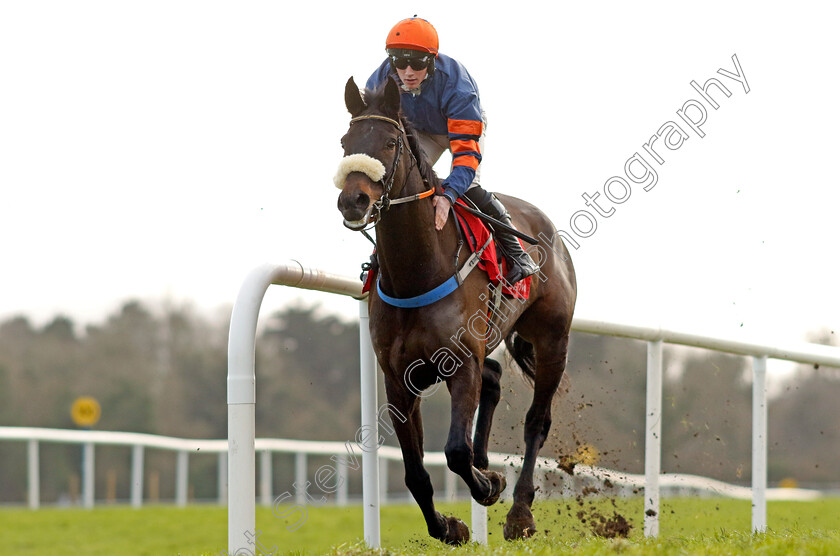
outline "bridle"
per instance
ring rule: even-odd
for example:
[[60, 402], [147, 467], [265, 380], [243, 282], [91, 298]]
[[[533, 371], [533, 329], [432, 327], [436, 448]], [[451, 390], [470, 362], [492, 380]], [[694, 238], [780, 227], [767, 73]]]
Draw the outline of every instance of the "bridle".
[[[377, 276], [376, 285], [378, 296], [384, 302], [395, 307], [406, 308], [424, 307], [445, 297], [460, 286], [468, 275], [477, 265], [481, 256], [491, 243], [492, 235], [489, 235], [484, 245], [471, 254], [462, 267], [458, 269], [459, 254], [464, 243], [464, 238], [460, 236], [455, 256], [455, 263], [456, 271], [452, 277], [436, 287], [420, 295], [408, 298], [402, 298], [392, 297], [383, 292], [380, 283], [381, 274]], [[397, 151], [388, 178], [385, 173], [379, 180], [383, 187], [383, 195], [371, 205], [370, 221], [375, 226], [382, 213], [393, 205], [406, 203], [424, 198], [434, 194], [436, 187], [423, 180], [430, 188], [424, 192], [394, 199], [390, 199], [390, 193], [403, 151], [403, 138], [406, 134], [405, 129], [400, 122], [385, 116], [371, 114], [356, 117], [351, 119], [350, 124], [367, 119], [375, 119], [385, 121], [396, 127], [399, 132], [397, 139]], [[409, 148], [411, 163], [408, 172], [417, 164], [414, 154]], [[376, 247], [376, 243], [365, 229], [360, 229], [366, 238]], [[364, 271], [372, 271], [372, 264], [365, 263], [362, 267]]]
[[[422, 193], [391, 199], [390, 194], [403, 151], [403, 137], [406, 132], [402, 124], [398, 121], [388, 117], [374, 114], [353, 117], [350, 121], [351, 126], [358, 121], [372, 119], [381, 120], [389, 123], [396, 127], [399, 132], [397, 136], [397, 151], [389, 175], [384, 175], [379, 181], [383, 188], [383, 195], [373, 203], [369, 221], [375, 225], [379, 220], [382, 214], [390, 208], [390, 206], [418, 200], [432, 195], [435, 191], [433, 186]], [[409, 154], [411, 158], [411, 165], [408, 170], [410, 172], [412, 166], [417, 165], [414, 155], [409, 148]]]

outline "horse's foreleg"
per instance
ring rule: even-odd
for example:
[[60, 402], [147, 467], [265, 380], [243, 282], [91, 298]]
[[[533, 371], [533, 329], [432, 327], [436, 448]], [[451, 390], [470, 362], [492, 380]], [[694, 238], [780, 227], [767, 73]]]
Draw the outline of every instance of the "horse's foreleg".
[[546, 439], [551, 425], [551, 402], [556, 392], [565, 369], [567, 338], [563, 341], [560, 351], [552, 354], [551, 363], [541, 363], [539, 351], [538, 353], [533, 402], [526, 416], [524, 436], [526, 444], [523, 465], [514, 490], [513, 504], [507, 516], [503, 531], [505, 539], [511, 540], [516, 538], [529, 537], [537, 531], [531, 510], [535, 494], [533, 477], [538, 454]]
[[[498, 396], [492, 404], [482, 440], [482, 462], [485, 469], [475, 468], [473, 446], [470, 436], [475, 409], [479, 404], [479, 388], [483, 390], [480, 377], [477, 372], [470, 372], [465, 368], [447, 381], [451, 396], [451, 422], [449, 435], [445, 448], [448, 467], [455, 473], [462, 477], [469, 488], [473, 499], [484, 505], [490, 505], [496, 502], [506, 485], [505, 476], [494, 471], [487, 471], [487, 442], [486, 437], [489, 433], [490, 424], [489, 420], [492, 416], [492, 410], [498, 401]], [[477, 430], [477, 436], [482, 434]]]
[[469, 528], [460, 520], [454, 517], [445, 517], [435, 510], [433, 498], [434, 491], [430, 477], [423, 464], [423, 432], [419, 401], [416, 396], [410, 395], [402, 391], [396, 393], [389, 388], [386, 380], [386, 386], [393, 424], [402, 452], [405, 471], [405, 484], [420, 508], [426, 522], [429, 535], [448, 544], [462, 544], [469, 541]]
[[501, 390], [500, 383], [502, 371], [501, 365], [493, 359], [485, 359], [482, 371], [481, 393], [475, 430], [473, 450], [473, 465], [480, 470], [485, 470], [489, 468], [488, 454], [490, 434], [494, 412], [501, 396]]

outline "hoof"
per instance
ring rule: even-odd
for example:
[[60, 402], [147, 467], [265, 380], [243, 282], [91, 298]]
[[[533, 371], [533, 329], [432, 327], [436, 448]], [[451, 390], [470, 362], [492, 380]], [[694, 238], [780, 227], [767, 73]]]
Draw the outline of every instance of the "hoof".
[[466, 524], [461, 520], [453, 516], [447, 516], [445, 520], [447, 527], [447, 531], [445, 537], [441, 540], [446, 543], [452, 545], [460, 545], [469, 542], [470, 538], [470, 531]]
[[488, 480], [490, 480], [492, 486], [491, 491], [491, 495], [482, 500], [477, 500], [478, 503], [485, 506], [490, 506], [497, 502], [501, 494], [506, 487], [506, 479], [503, 474], [493, 471], [482, 470], [482, 472]]
[[514, 504], [507, 516], [506, 522], [503, 531], [505, 540], [513, 540], [525, 538], [529, 538], [536, 533], [535, 523], [532, 515], [528, 507], [523, 504]]

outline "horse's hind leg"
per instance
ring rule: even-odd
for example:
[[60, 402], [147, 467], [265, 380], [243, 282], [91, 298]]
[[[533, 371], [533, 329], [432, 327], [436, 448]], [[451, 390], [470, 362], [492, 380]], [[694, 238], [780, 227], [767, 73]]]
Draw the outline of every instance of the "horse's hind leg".
[[558, 388], [565, 369], [568, 343], [568, 334], [559, 342], [555, 341], [550, 350], [537, 350], [535, 379], [534, 384], [534, 398], [526, 417], [524, 438], [526, 446], [522, 469], [514, 491], [514, 502], [508, 514], [503, 531], [506, 540], [532, 536], [536, 531], [535, 523], [530, 509], [535, 495], [533, 477], [538, 454], [546, 439], [551, 425], [551, 402]]
[[489, 466], [488, 456], [489, 440], [494, 412], [501, 396], [501, 390], [500, 383], [502, 371], [501, 365], [497, 361], [488, 358], [483, 361], [481, 392], [473, 446], [473, 465], [480, 470], [487, 470]]

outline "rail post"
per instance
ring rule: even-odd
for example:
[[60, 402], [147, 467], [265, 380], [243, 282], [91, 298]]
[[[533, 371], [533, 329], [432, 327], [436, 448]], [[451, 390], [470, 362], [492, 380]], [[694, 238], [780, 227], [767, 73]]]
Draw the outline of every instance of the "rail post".
[[[255, 517], [256, 495], [255, 414], [256, 395], [255, 370], [256, 331], [260, 307], [268, 287], [273, 284], [340, 294], [358, 299], [362, 297], [361, 284], [357, 281], [318, 270], [306, 268], [296, 260], [280, 265], [264, 264], [255, 268], [249, 273], [241, 286], [232, 311], [228, 347], [227, 399], [228, 409], [228, 545], [229, 555], [251, 550], [249, 546], [256, 534]], [[368, 334], [368, 346], [362, 345], [362, 357], [364, 361], [365, 351], [371, 352]]]
[[372, 350], [369, 327], [368, 304], [366, 300], [362, 300], [359, 304], [361, 375], [361, 428], [369, 437], [374, 439], [371, 446], [364, 442], [362, 455], [364, 539], [370, 548], [380, 548], [380, 504], [378, 452], [379, 444], [379, 436], [377, 406], [377, 364]]
[[767, 477], [767, 423], [766, 356], [754, 356], [753, 361], [752, 440], [752, 531], [757, 532], [765, 532], [767, 525], [767, 504], [766, 499]]
[[644, 520], [644, 536], [649, 537], [657, 537], [659, 532], [659, 479], [661, 468], [661, 423], [662, 377], [662, 364], [663, 344], [661, 339], [647, 342], [646, 420], [645, 457]]

